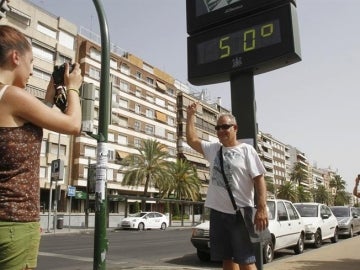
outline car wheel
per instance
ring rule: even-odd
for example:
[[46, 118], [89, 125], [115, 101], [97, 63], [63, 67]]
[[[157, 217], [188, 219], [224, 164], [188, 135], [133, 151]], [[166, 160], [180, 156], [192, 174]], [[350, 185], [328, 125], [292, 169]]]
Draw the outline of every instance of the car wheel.
[[336, 227], [334, 232], [334, 236], [331, 238], [331, 242], [333, 243], [337, 243], [339, 239], [339, 237], [338, 228]]
[[314, 237], [314, 247], [316, 248], [320, 248], [322, 244], [322, 239], [321, 232], [319, 229], [315, 232]]
[[207, 252], [202, 251], [198, 249], [197, 250], [197, 255], [200, 261], [206, 262], [210, 261], [210, 254]]
[[349, 233], [349, 238], [352, 238], [354, 235], [353, 229], [351, 225]]
[[160, 229], [163, 230], [167, 229], [165, 228], [167, 227], [165, 222], [164, 221], [161, 225]]
[[145, 227], [144, 223], [139, 223], [138, 226], [138, 230], [141, 231], [145, 229]]
[[272, 262], [274, 258], [274, 246], [272, 242], [273, 241], [267, 241], [264, 243], [263, 250], [263, 256], [264, 264]]
[[301, 234], [296, 245], [294, 249], [295, 254], [299, 254], [303, 253], [304, 249], [304, 236], [305, 235]]

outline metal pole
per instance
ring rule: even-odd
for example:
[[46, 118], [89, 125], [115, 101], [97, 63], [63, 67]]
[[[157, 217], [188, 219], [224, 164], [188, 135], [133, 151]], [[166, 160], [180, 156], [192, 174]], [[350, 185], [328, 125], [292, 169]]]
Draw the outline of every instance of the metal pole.
[[93, 0], [99, 18], [101, 37], [101, 70], [99, 110], [99, 122], [98, 133], [96, 178], [95, 207], [95, 223], [94, 246], [94, 251], [93, 270], [106, 270], [106, 260], [108, 245], [108, 241], [106, 237], [106, 215], [107, 209], [106, 186], [106, 171], [108, 156], [106, 144], [108, 139], [108, 128], [110, 116], [110, 92], [109, 88], [110, 70], [110, 43], [107, 23], [103, 7], [100, 0]]
[[[231, 77], [231, 92], [232, 114], [236, 117], [239, 128], [238, 130], [237, 137], [239, 139], [251, 139], [254, 148], [257, 149], [257, 134], [256, 111], [256, 106], [254, 86], [254, 80], [252, 72], [243, 72], [235, 74]], [[257, 270], [263, 270], [263, 262], [262, 243], [255, 243], [254, 246], [255, 250], [256, 262]]]

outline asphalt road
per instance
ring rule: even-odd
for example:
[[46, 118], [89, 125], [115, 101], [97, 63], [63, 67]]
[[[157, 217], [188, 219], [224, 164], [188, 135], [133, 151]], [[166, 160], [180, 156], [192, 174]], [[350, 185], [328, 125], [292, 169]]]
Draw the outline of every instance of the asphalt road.
[[[107, 232], [107, 238], [109, 241], [109, 247], [106, 259], [106, 265], [108, 270], [112, 270], [133, 269], [141, 267], [143, 269], [166, 269], [184, 269], [183, 266], [187, 269], [221, 269], [221, 264], [212, 262], [204, 263], [199, 261], [196, 255], [196, 251], [190, 241], [191, 231], [190, 227], [185, 229], [168, 229], [164, 231], [157, 230], [139, 231], [127, 231], [123, 230]], [[38, 263], [38, 270], [84, 270], [93, 269], [93, 250], [94, 235], [92, 232], [88, 233], [77, 233], [67, 234], [61, 233], [45, 235], [41, 238], [40, 253]]]
[[[221, 263], [211, 262], [206, 263], [202, 262], [197, 258], [196, 251], [190, 242], [191, 228], [169, 228], [164, 231], [157, 230], [139, 231], [129, 231], [125, 230], [113, 231], [107, 231], [107, 237], [109, 244], [108, 253], [106, 257], [106, 270], [130, 270], [132, 269], [141, 270], [217, 270], [222, 269]], [[37, 270], [86, 270], [93, 269], [94, 235], [92, 231], [84, 232], [66, 233], [66, 228], [62, 231], [54, 234], [43, 235], [40, 247], [40, 251]], [[276, 253], [275, 261], [269, 264], [264, 265], [264, 269], [278, 269], [288, 261], [295, 261], [314, 256], [320, 251], [325, 253], [327, 247], [331, 247], [331, 252], [319, 256], [329, 258], [341, 252], [346, 252], [341, 245], [333, 244], [329, 241], [325, 241], [323, 245], [320, 249], [314, 249], [310, 247], [305, 249], [304, 255], [294, 255], [293, 250], [284, 250]], [[354, 238], [356, 248], [360, 236]], [[340, 238], [340, 242], [345, 241]], [[294, 269], [304, 269], [295, 267]]]

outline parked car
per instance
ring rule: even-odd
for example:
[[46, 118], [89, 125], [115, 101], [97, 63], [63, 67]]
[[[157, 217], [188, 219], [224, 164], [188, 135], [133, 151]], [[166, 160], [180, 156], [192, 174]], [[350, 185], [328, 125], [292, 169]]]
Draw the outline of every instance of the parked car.
[[327, 239], [331, 239], [331, 242], [335, 243], [338, 242], [338, 235], [339, 233], [338, 222], [336, 218], [329, 207], [323, 204], [319, 203], [293, 203], [302, 217], [304, 221], [305, 225], [305, 244], [313, 244], [314, 247], [317, 248], [321, 247], [323, 241]]
[[135, 229], [139, 230], [152, 229], [159, 229], [164, 230], [168, 227], [169, 223], [167, 216], [163, 214], [156, 212], [140, 212], [123, 219], [122, 218], [121, 224], [121, 228], [126, 229]]
[[292, 248], [296, 254], [301, 254], [304, 250], [305, 226], [302, 219], [300, 215], [296, 209], [290, 201], [277, 199], [267, 200], [268, 213], [269, 217], [269, 230], [271, 234], [271, 240], [264, 243], [263, 251], [264, 259], [264, 264], [272, 261], [274, 257], [274, 252], [278, 250], [288, 248]]
[[339, 229], [339, 235], [347, 236], [350, 238], [354, 236], [354, 234], [356, 234], [360, 232], [360, 219], [358, 211], [359, 210], [354, 207], [346, 206], [332, 206], [330, 208], [336, 217], [338, 221]]
[[[293, 248], [296, 254], [302, 253], [304, 249], [305, 226], [300, 215], [290, 201], [282, 200], [267, 200], [269, 220], [269, 230], [271, 234], [271, 241], [265, 241], [263, 244], [263, 262], [267, 263], [272, 261], [274, 257], [274, 251], [286, 248]], [[209, 221], [200, 224], [193, 228], [191, 239], [192, 244], [196, 249], [198, 258], [202, 261], [210, 261], [210, 246]]]

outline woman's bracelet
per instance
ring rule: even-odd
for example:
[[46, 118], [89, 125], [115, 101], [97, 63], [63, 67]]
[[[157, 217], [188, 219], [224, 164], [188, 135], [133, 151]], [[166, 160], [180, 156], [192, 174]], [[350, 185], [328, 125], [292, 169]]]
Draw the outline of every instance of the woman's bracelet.
[[80, 93], [78, 89], [72, 88], [68, 88], [70, 89], [67, 89], [68, 94], [70, 91], [73, 91], [77, 93], [79, 97], [80, 95]]

